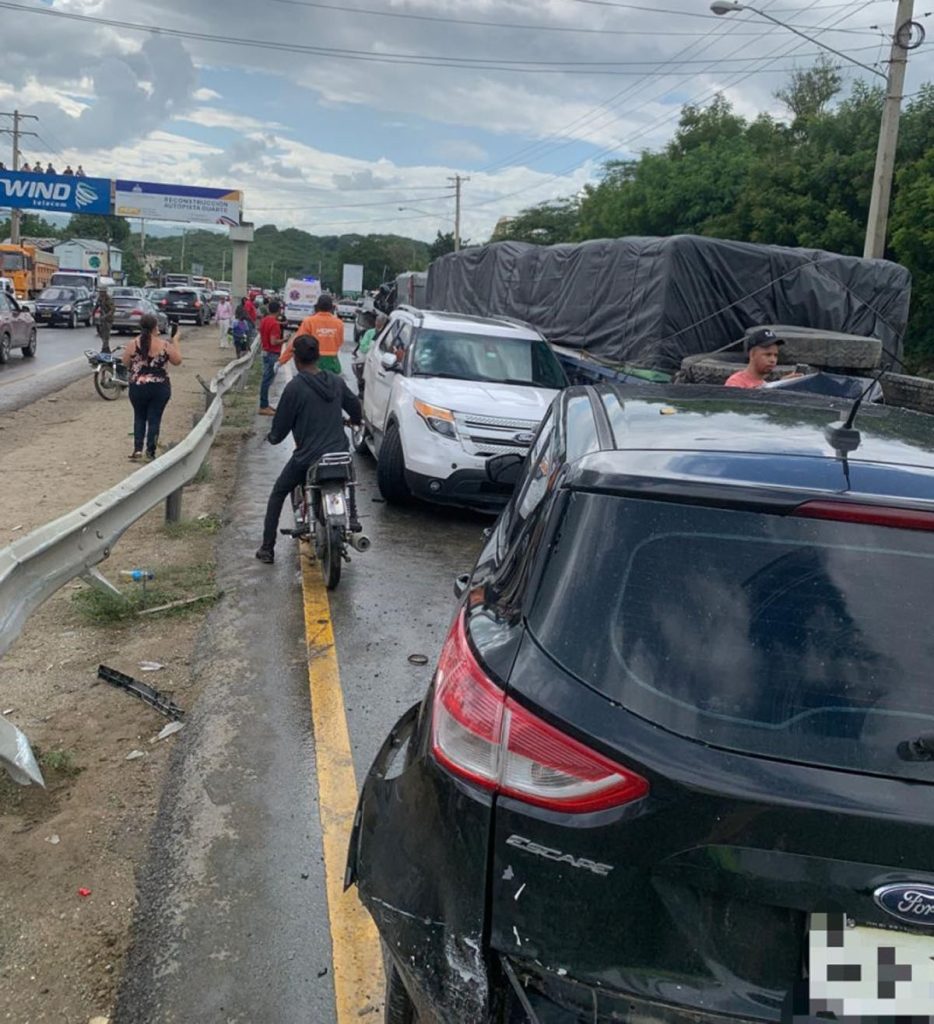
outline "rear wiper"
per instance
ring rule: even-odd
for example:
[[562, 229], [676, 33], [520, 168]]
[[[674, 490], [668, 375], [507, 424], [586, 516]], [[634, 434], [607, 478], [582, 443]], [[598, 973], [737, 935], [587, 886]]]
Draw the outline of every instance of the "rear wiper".
[[904, 741], [898, 744], [897, 753], [900, 759], [907, 761], [934, 761], [934, 734], [924, 734], [912, 740]]

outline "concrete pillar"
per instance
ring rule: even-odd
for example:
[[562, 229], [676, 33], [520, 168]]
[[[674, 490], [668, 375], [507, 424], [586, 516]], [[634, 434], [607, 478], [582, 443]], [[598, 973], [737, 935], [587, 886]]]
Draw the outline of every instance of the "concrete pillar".
[[248, 287], [248, 261], [249, 245], [253, 240], [254, 232], [252, 223], [229, 227], [229, 235], [233, 248], [232, 261], [231, 286], [234, 303], [246, 296]]

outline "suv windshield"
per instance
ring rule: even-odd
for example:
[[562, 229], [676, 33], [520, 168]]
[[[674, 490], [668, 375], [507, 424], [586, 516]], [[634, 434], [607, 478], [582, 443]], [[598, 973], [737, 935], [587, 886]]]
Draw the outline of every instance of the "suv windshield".
[[934, 689], [931, 685], [934, 641], [927, 612], [934, 589], [934, 533], [595, 495], [573, 494], [528, 619], [532, 632], [546, 651], [570, 673], [629, 710], [673, 732], [710, 745], [798, 762], [934, 781], [934, 763], [899, 759], [898, 745], [934, 731]]
[[39, 297], [40, 301], [61, 302], [67, 302], [72, 301], [77, 297], [77, 293], [74, 289], [70, 289], [61, 287], [53, 287], [44, 290]]
[[499, 337], [423, 328], [418, 333], [415, 343], [412, 370], [415, 375], [434, 376], [476, 381], [529, 385], [560, 390], [567, 382], [559, 363], [545, 341]]

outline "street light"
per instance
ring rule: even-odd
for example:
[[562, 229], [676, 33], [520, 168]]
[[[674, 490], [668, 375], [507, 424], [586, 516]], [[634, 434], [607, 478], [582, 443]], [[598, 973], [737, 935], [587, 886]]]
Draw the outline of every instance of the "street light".
[[907, 57], [913, 31], [913, 0], [899, 0], [887, 76], [877, 69], [862, 63], [806, 34], [769, 14], [750, 5], [731, 0], [714, 0], [709, 9], [716, 15], [724, 15], [736, 11], [749, 11], [778, 25], [855, 65], [886, 79], [887, 85], [885, 102], [882, 115], [870, 205], [864, 247], [864, 258], [883, 258], [898, 135], [902, 96], [907, 65]]

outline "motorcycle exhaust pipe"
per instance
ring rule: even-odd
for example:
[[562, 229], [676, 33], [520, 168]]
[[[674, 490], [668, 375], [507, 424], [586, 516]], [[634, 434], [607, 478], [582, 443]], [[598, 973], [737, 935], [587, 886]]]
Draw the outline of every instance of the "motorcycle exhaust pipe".
[[350, 538], [350, 545], [357, 551], [363, 553], [369, 550], [371, 546], [371, 540], [363, 534], [352, 534]]

